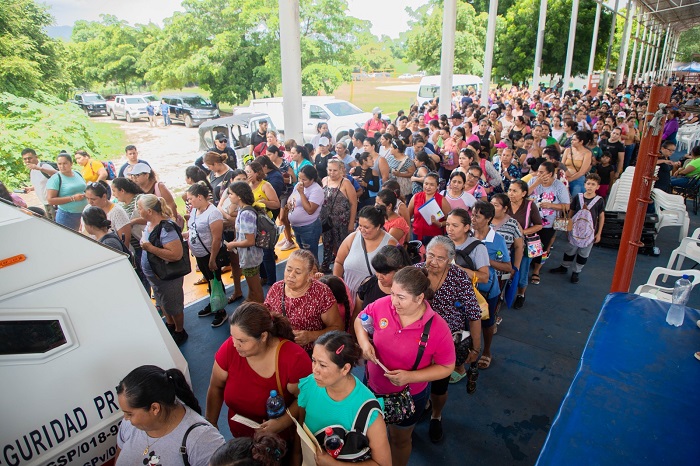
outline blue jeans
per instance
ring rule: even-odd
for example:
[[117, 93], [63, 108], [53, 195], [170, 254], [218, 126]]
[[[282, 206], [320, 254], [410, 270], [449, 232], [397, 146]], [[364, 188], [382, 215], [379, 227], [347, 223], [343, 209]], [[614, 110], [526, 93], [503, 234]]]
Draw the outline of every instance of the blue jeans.
[[276, 279], [276, 268], [275, 253], [274, 249], [263, 249], [263, 260], [262, 265], [265, 271], [266, 277], [266, 283], [270, 285], [274, 284], [277, 280]]
[[164, 111], [163, 114], [164, 126], [167, 126], [171, 124], [171, 120], [169, 116], [169, 112], [168, 111]]
[[310, 250], [319, 265], [320, 263], [318, 257], [318, 250], [319, 242], [322, 232], [321, 220], [318, 217], [313, 223], [303, 226], [292, 226], [297, 243], [300, 248]]
[[528, 257], [527, 252], [527, 245], [525, 245], [525, 249], [523, 255], [520, 267], [520, 273], [519, 277], [518, 288], [527, 288], [529, 280], [529, 273], [531, 261], [532, 259]]
[[569, 182], [569, 187], [570, 193], [572, 198], [577, 195], [585, 192], [585, 176], [582, 176], [577, 179]]
[[634, 152], [635, 148], [635, 144], [630, 144], [632, 145], [627, 145], [625, 146], [623, 170], [630, 166]]
[[676, 187], [680, 187], [684, 188], [687, 187], [690, 182], [692, 178], [688, 176], [681, 176], [679, 177], [672, 177], [671, 180], [671, 186]]
[[56, 217], [55, 221], [59, 224], [76, 231], [80, 231], [81, 219], [81, 213], [71, 213], [59, 208], [56, 211]]

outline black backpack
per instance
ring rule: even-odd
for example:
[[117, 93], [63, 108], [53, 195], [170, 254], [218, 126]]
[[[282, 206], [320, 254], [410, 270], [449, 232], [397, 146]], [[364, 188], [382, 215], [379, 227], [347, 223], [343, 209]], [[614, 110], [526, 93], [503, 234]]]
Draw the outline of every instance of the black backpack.
[[455, 261], [456, 265], [474, 271], [476, 270], [475, 265], [470, 255], [473, 250], [479, 245], [484, 244], [479, 240], [471, 242], [468, 246], [461, 250], [456, 250]]
[[[40, 161], [39, 163], [39, 167], [42, 164], [47, 164], [51, 166], [54, 169], [58, 171], [59, 170], [58, 167], [57, 163], [48, 161]], [[43, 172], [41, 172], [44, 177], [48, 179], [49, 178], [53, 175], [49, 175]]]
[[129, 256], [129, 261], [134, 269], [136, 268], [135, 258], [127, 246], [125, 245], [123, 240], [114, 232], [110, 231], [110, 232], [106, 234], [103, 238], [109, 238], [116, 239], [119, 243], [121, 247], [121, 251]]
[[[353, 422], [352, 430], [346, 431], [342, 426], [336, 425], [329, 426], [344, 442], [344, 443], [337, 460], [344, 462], [361, 462], [372, 458], [368, 439], [366, 435], [369, 427], [369, 421], [371, 413], [376, 410], [382, 413], [381, 406], [376, 398], [366, 400], [358, 411]], [[313, 434], [319, 443], [323, 448], [325, 438], [325, 428]]]
[[268, 217], [267, 212], [262, 212], [251, 206], [247, 206], [241, 210], [243, 211], [247, 210], [256, 213], [257, 223], [255, 238], [255, 246], [265, 249], [274, 249], [280, 236], [274, 221]]

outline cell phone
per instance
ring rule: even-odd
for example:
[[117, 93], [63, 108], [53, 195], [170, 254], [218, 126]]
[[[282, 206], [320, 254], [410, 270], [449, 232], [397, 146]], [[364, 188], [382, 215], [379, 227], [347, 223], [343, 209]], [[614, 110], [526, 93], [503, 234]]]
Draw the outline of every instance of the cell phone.
[[17, 194], [23, 194], [27, 192], [23, 189], [16, 189], [12, 191]]

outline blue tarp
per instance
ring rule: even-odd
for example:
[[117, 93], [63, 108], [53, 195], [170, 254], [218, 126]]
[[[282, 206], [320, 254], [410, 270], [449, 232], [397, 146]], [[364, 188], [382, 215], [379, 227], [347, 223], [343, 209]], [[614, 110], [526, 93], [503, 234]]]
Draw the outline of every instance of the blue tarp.
[[676, 67], [674, 71], [691, 72], [700, 72], [700, 63], [696, 62], [693, 61], [693, 62]]
[[667, 325], [665, 319], [669, 304], [631, 294], [613, 293], [607, 297], [584, 351], [578, 371], [554, 421], [537, 463], [538, 466], [643, 465], [665, 464], [670, 465], [698, 464], [700, 453], [698, 426], [700, 422], [700, 362], [694, 358], [694, 351], [700, 351], [700, 330], [696, 325], [698, 311], [687, 309], [684, 325], [678, 328]]

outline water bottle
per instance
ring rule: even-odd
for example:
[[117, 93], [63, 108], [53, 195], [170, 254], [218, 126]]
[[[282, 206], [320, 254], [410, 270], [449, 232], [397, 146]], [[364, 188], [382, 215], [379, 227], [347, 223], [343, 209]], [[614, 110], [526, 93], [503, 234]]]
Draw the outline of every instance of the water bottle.
[[678, 327], [683, 324], [685, 312], [685, 305], [689, 298], [692, 285], [687, 274], [675, 282], [672, 298], [672, 304], [669, 309], [667, 314], [666, 321], [668, 324]]
[[364, 312], [363, 311], [360, 315], [361, 324], [363, 329], [371, 336], [372, 336], [374, 332], [373, 321], [372, 317], [368, 315]]
[[284, 400], [282, 396], [278, 394], [276, 390], [271, 390], [270, 395], [266, 403], [266, 407], [267, 415], [269, 419], [275, 419], [281, 417], [285, 412], [285, 404]]
[[338, 435], [334, 433], [333, 428], [327, 427], [325, 430], [324, 446], [327, 452], [332, 458], [336, 459], [339, 455], [343, 447], [344, 442]]
[[476, 383], [478, 379], [479, 373], [478, 366], [478, 362], [470, 363], [470, 366], [467, 371], [467, 379], [466, 390], [469, 395], [473, 394], [476, 390]]

